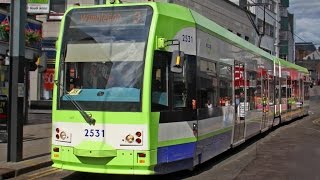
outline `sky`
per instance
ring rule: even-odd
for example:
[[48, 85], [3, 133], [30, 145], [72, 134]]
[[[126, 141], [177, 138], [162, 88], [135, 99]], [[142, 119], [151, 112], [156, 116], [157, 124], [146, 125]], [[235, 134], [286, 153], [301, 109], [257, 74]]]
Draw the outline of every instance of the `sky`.
[[[295, 36], [295, 41], [298, 42], [312, 42], [318, 46], [320, 45], [320, 0], [289, 0], [289, 12], [294, 14], [295, 22], [295, 29], [294, 31], [297, 36]], [[302, 38], [303, 40], [299, 39], [298, 37]]]

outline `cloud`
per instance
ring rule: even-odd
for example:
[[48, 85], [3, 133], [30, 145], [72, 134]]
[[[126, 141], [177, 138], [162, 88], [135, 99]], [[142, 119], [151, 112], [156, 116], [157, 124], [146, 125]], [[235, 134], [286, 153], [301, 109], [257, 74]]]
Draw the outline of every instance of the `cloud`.
[[295, 36], [296, 42], [304, 42], [302, 41], [312, 42], [315, 44], [320, 45], [320, 30], [319, 32], [320, 26], [320, 1], [318, 0], [290, 0], [290, 3], [289, 12], [294, 14], [295, 20], [295, 34], [301, 38], [304, 39], [302, 40]]

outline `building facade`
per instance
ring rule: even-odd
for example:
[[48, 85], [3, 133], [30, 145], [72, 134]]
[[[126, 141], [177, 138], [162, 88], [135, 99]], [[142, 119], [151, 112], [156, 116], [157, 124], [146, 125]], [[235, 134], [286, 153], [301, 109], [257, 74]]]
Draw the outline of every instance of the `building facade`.
[[[213, 1], [199, 0], [153, 0], [155, 1], [173, 3], [181, 5], [194, 10], [219, 24], [232, 32], [272, 54], [288, 60], [293, 59], [293, 19], [293, 15], [289, 14], [287, 10], [289, 6], [289, 0], [217, 0]], [[30, 89], [29, 98], [32, 106], [46, 106], [50, 108], [51, 104], [56, 51], [55, 53], [55, 43], [57, 39], [60, 27], [60, 23], [63, 15], [67, 8], [71, 6], [78, 5], [83, 6], [97, 4], [104, 4], [107, 0], [51, 0], [49, 6], [49, 14], [36, 15], [37, 22], [42, 22], [42, 42], [41, 49], [44, 53], [47, 59], [47, 64], [45, 70], [30, 72]], [[151, 0], [122, 0], [124, 3], [149, 1]]]
[[294, 63], [294, 15], [288, 12], [289, 0], [229, 0], [240, 6], [245, 7], [249, 10], [256, 15], [255, 22], [256, 26], [260, 31], [256, 33], [256, 45], [273, 55]]
[[289, 2], [289, 0], [281, 0], [280, 10], [281, 18], [280, 22], [281, 26], [280, 30], [280, 34], [279, 39], [280, 37], [279, 46], [279, 57], [286, 60], [292, 62], [293, 64], [295, 59], [294, 50], [294, 15], [288, 12]]
[[52, 101], [51, 102], [52, 97], [54, 74], [55, 62], [56, 52], [55, 45], [59, 32], [60, 28], [60, 24], [62, 17], [65, 12], [70, 6], [74, 6], [79, 4], [84, 6], [89, 5], [93, 5], [97, 1], [93, 0], [51, 0], [49, 8], [50, 8], [50, 13], [36, 16], [37, 20], [41, 21], [43, 26], [42, 33], [43, 38], [42, 41], [42, 50], [45, 54], [47, 58], [47, 69], [43, 72], [35, 71], [30, 73], [30, 84], [32, 84], [30, 87], [29, 98], [31, 107], [38, 108], [46, 108], [44, 107], [50, 108]]
[[303, 42], [299, 43], [295, 43], [295, 60], [296, 62], [303, 61], [305, 57], [312, 53], [312, 52], [316, 51], [316, 49], [315, 45], [311, 42]]
[[[10, 66], [9, 49], [9, 45], [10, 23], [11, 18], [10, 9], [10, 2], [4, 2], [0, 4], [0, 96], [9, 96], [9, 77], [10, 71], [9, 73]], [[41, 48], [42, 26], [42, 22], [37, 20], [31, 16], [26, 17], [25, 32], [25, 62], [34, 62], [42, 55]], [[29, 71], [26, 71], [25, 78], [27, 78], [29, 74]], [[29, 85], [26, 80], [27, 87]], [[31, 75], [34, 72], [30, 71]], [[29, 68], [28, 64], [27, 65]]]
[[209, 1], [201, 0], [171, 0], [170, 2], [184, 6], [189, 8], [195, 11], [212, 20], [225, 28], [241, 37], [254, 44], [256, 40], [255, 39], [256, 33], [252, 24], [249, 18], [255, 19], [255, 15], [250, 12], [248, 13], [244, 11], [241, 7], [234, 3], [230, 1], [222, 0]]
[[311, 78], [314, 83], [315, 84], [320, 85], [320, 47], [319, 45], [318, 50], [313, 43], [296, 43], [295, 49], [296, 55], [296, 59], [295, 57], [296, 64], [297, 64], [304, 67], [308, 69]]
[[[34, 84], [30, 88], [30, 98], [31, 106], [36, 107], [50, 107], [51, 103], [52, 95], [55, 60], [55, 42], [59, 33], [61, 17], [68, 7], [76, 5], [84, 6], [89, 5], [106, 3], [106, 0], [52, 0], [50, 3], [50, 13], [36, 16], [38, 20], [43, 22], [43, 43], [42, 49], [45, 53], [47, 57], [47, 70], [41, 73], [35, 71], [30, 74], [30, 84]], [[254, 28], [248, 16], [255, 20], [255, 15], [251, 13], [247, 13], [234, 3], [230, 1], [222, 0], [209, 1], [201, 0], [154, 0], [160, 2], [165, 2], [178, 4], [192, 9], [214, 21], [225, 28], [250, 42], [254, 44], [256, 35]], [[149, 0], [121, 0], [125, 3], [136, 2], [145, 2]]]
[[255, 45], [259, 47], [269, 53], [278, 56], [278, 47], [276, 46], [279, 42], [280, 20], [280, 15], [279, 10], [280, 4], [279, 0], [229, 0], [231, 1], [244, 9], [246, 9], [255, 15], [255, 19], [253, 19], [254, 24], [253, 25], [256, 29], [255, 35], [254, 37], [255, 41]]

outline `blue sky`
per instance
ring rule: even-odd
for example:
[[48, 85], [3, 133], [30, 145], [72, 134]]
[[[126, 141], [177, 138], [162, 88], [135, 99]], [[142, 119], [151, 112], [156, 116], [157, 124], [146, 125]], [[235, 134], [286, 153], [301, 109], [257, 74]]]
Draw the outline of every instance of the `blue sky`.
[[[310, 42], [312, 42], [318, 46], [320, 45], [320, 0], [289, 0], [290, 3], [289, 12], [294, 14], [295, 20], [295, 34], [300, 37], [305, 41]], [[298, 42], [303, 42], [302, 40], [295, 36], [295, 41]]]

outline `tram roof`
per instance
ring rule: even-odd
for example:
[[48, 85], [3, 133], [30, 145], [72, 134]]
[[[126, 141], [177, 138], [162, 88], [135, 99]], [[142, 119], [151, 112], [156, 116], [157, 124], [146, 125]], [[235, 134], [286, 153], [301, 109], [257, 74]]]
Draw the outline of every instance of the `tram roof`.
[[204, 30], [215, 35], [219, 38], [224, 40], [240, 48], [245, 49], [254, 54], [260, 56], [265, 59], [273, 61], [275, 63], [288, 68], [294, 69], [300, 72], [307, 73], [309, 71], [305, 68], [289, 62], [282, 59], [276, 57], [270, 54], [249, 42], [239, 37], [233, 33], [227, 30], [221, 26], [212, 21], [198, 13], [192, 10], [190, 10], [194, 18], [197, 25]]
[[309, 73], [307, 69], [298, 65], [291, 63], [283, 59], [277, 58], [277, 60], [281, 66], [287, 68], [294, 69], [300, 72], [305, 73]]
[[[217, 37], [229, 43], [242, 49], [244, 49], [253, 54], [259, 56], [264, 59], [268, 60], [285, 67], [295, 69], [299, 71], [299, 72], [308, 73], [308, 70], [305, 68], [297, 65], [276, 57], [270, 54], [251, 43], [239, 37], [235, 34], [229, 31], [211, 20], [207, 18], [195, 11], [185, 7], [175, 4], [171, 3], [153, 2], [146, 3], [138, 3], [118, 4], [119, 6], [123, 6], [127, 5], [131, 6], [138, 5], [149, 5], [157, 8], [157, 12], [162, 15], [174, 17], [181, 20], [188, 22], [194, 23], [201, 29], [210, 34], [214, 34]], [[99, 6], [105, 6], [104, 4]], [[78, 8], [83, 8], [82, 6]]]

